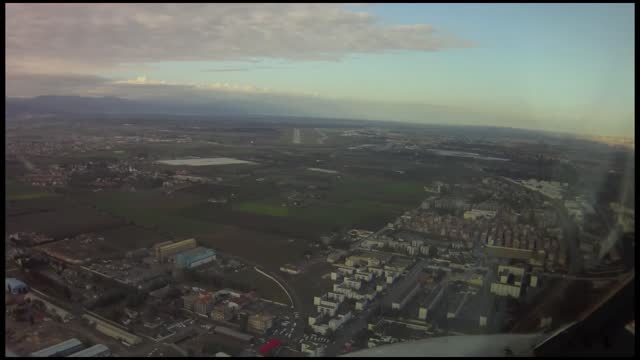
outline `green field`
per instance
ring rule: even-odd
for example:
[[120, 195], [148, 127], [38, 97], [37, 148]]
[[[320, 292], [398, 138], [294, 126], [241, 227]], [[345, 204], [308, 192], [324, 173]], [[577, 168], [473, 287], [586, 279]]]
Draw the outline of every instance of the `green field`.
[[98, 209], [102, 210], [117, 218], [121, 218], [136, 225], [158, 231], [171, 236], [196, 236], [209, 233], [216, 230], [217, 224], [184, 217], [176, 213], [183, 207], [188, 206], [201, 199], [189, 194], [167, 195], [160, 191], [150, 190], [133, 192], [115, 191], [92, 193], [88, 197], [88, 201], [94, 203]]
[[90, 207], [84, 206], [75, 206], [71, 203], [66, 206], [62, 206], [47, 211], [30, 213], [7, 217], [6, 222], [7, 232], [14, 232], [24, 231], [29, 232], [33, 231], [46, 234], [56, 238], [71, 237], [79, 234], [100, 231], [120, 226], [124, 224], [122, 220], [104, 214]]
[[321, 225], [325, 227], [327, 232], [336, 226], [345, 226], [350, 227], [370, 225], [376, 227], [372, 224], [377, 222], [381, 226], [408, 209], [405, 206], [365, 200], [353, 200], [338, 204], [327, 202], [322, 202], [316, 203], [307, 207], [298, 207], [288, 208], [273, 204], [272, 200], [267, 200], [263, 202], [257, 201], [234, 204], [232, 208], [234, 212], [243, 212], [266, 216], [285, 217], [295, 221], [312, 224]]
[[357, 199], [381, 201], [397, 204], [415, 204], [421, 200], [424, 196], [423, 183], [419, 182], [390, 180], [386, 180], [378, 178], [360, 178], [348, 177], [336, 183], [330, 193], [328, 198], [334, 201], [343, 201], [346, 199]]
[[327, 231], [336, 226], [367, 227], [374, 228], [382, 226], [405, 211], [417, 206], [423, 197], [424, 191], [421, 183], [407, 182], [395, 182], [376, 180], [347, 178], [334, 184], [323, 199], [302, 207], [284, 207], [280, 204], [284, 200], [271, 198], [239, 202], [232, 205], [232, 211], [274, 217], [287, 218], [305, 223], [324, 226]]
[[10, 201], [19, 200], [26, 200], [37, 199], [47, 197], [53, 197], [58, 196], [57, 194], [46, 192], [30, 192], [32, 193], [12, 194], [8, 194], [7, 196], [7, 200], [12, 200]]
[[250, 201], [248, 202], [243, 202], [236, 204], [232, 206], [233, 211], [237, 211], [253, 213], [262, 215], [275, 216], [285, 217], [289, 215], [289, 209], [280, 205], [270, 202], [266, 202]]
[[7, 200], [13, 201], [38, 199], [42, 198], [59, 196], [58, 194], [51, 192], [44, 191], [43, 189], [26, 184], [20, 183], [16, 181], [12, 180], [7, 180], [5, 185]]

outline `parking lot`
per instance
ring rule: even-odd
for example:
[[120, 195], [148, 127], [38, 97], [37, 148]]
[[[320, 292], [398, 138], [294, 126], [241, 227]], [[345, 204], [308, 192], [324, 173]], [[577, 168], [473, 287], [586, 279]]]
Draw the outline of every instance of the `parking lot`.
[[284, 315], [278, 316], [274, 319], [272, 327], [265, 333], [265, 337], [270, 339], [275, 337], [284, 343], [291, 343], [296, 317], [300, 315], [297, 312], [292, 315]]
[[307, 342], [311, 342], [319, 344], [324, 345], [328, 344], [330, 341], [329, 339], [319, 335], [313, 334], [309, 335], [305, 334], [303, 338], [298, 341], [299, 344], [303, 341]]

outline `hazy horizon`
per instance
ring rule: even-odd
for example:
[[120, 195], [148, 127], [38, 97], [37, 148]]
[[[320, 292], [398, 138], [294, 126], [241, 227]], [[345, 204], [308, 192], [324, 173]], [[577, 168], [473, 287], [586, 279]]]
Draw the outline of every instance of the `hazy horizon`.
[[280, 115], [348, 118], [457, 125], [492, 126], [607, 136], [634, 136], [634, 24], [633, 4], [381, 4], [365, 5], [309, 4], [11, 4], [7, 5], [6, 88], [8, 97], [33, 97], [45, 95], [110, 96], [134, 100], [154, 100], [192, 103], [251, 104], [251, 110]]

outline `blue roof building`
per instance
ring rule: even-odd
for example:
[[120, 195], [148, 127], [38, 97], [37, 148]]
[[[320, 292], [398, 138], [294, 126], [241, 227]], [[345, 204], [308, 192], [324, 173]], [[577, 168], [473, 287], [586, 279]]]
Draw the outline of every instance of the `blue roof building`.
[[21, 281], [15, 278], [5, 278], [5, 290], [10, 293], [16, 295], [16, 294], [20, 294], [28, 292], [29, 288], [28, 285]]
[[202, 247], [198, 247], [196, 248], [179, 253], [175, 257], [175, 262], [177, 267], [184, 268], [193, 268], [200, 265], [213, 261], [217, 258], [214, 250]]
[[111, 353], [108, 347], [102, 344], [98, 344], [88, 348], [72, 354], [67, 357], [107, 357], [111, 355]]
[[77, 338], [73, 338], [54, 345], [38, 351], [31, 354], [31, 357], [63, 357], [74, 353], [80, 351], [84, 346]]

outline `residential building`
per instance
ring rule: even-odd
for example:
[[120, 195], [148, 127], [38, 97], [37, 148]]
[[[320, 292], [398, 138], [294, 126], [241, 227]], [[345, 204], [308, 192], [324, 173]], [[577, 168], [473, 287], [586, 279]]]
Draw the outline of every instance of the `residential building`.
[[194, 310], [194, 306], [195, 300], [198, 298], [198, 294], [189, 294], [182, 296], [183, 306], [186, 310], [192, 311]]
[[524, 260], [526, 261], [530, 259], [534, 256], [534, 251], [526, 249], [519, 249], [511, 247], [495, 246], [489, 241], [484, 248], [487, 255], [495, 257], [507, 258], [512, 259]]
[[466, 211], [462, 217], [466, 220], [475, 220], [473, 221], [480, 219], [490, 219], [495, 217], [497, 211], [489, 210], [471, 209], [473, 210]]
[[307, 354], [312, 357], [320, 357], [324, 356], [325, 349], [326, 348], [322, 345], [306, 341], [301, 343], [301, 350], [302, 352]]
[[273, 323], [274, 316], [270, 314], [266, 313], [260, 313], [249, 316], [248, 321], [248, 327], [249, 331], [258, 333], [262, 334], [266, 332], [270, 328], [272, 327]]
[[227, 303], [228, 302], [223, 302], [214, 306], [212, 311], [211, 314], [211, 318], [216, 321], [228, 321], [232, 319], [234, 314], [233, 308], [229, 307]]
[[213, 309], [215, 303], [214, 298], [211, 294], [203, 293], [199, 297], [195, 299], [193, 306], [193, 311], [199, 314], [207, 316]]

